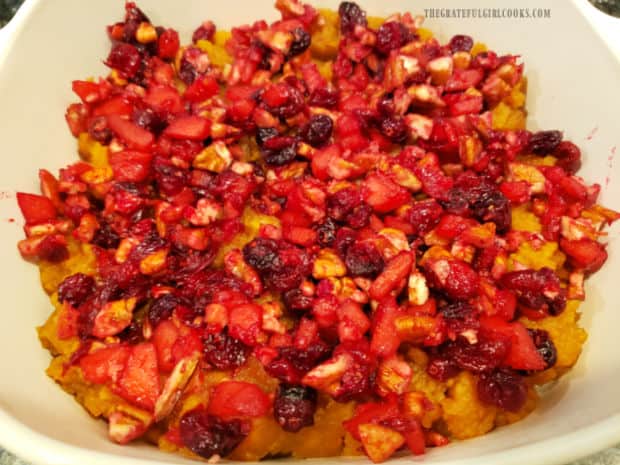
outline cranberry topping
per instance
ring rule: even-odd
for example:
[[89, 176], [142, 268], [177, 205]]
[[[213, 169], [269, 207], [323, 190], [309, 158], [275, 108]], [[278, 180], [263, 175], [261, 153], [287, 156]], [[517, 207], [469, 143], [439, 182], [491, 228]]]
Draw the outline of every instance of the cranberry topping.
[[248, 428], [239, 420], [224, 421], [215, 416], [208, 414], [205, 409], [197, 408], [186, 413], [181, 419], [179, 425], [179, 432], [184, 445], [193, 452], [205, 458], [210, 458], [215, 455], [225, 456], [231, 453], [234, 449], [248, 434]]
[[296, 432], [303, 428], [314, 424], [314, 415], [317, 405], [317, 398], [316, 391], [311, 388], [300, 386], [281, 384], [278, 389], [274, 403], [274, 417], [278, 423], [285, 431]]
[[515, 413], [524, 405], [527, 398], [527, 388], [522, 377], [511, 370], [502, 369], [487, 373], [481, 375], [477, 385], [477, 392], [481, 401]]
[[58, 298], [60, 302], [67, 302], [74, 307], [78, 307], [91, 296], [95, 289], [95, 282], [92, 277], [81, 273], [76, 273], [65, 278], [60, 284], [58, 288]]
[[544, 360], [546, 369], [555, 366], [557, 359], [557, 350], [547, 331], [535, 329], [527, 329], [539, 353]]
[[532, 134], [529, 144], [529, 149], [534, 153], [541, 155], [552, 154], [561, 142], [563, 137], [562, 133], [557, 130], [549, 130], [545, 131], [540, 131]]
[[342, 2], [339, 7], [338, 11], [340, 18], [340, 28], [342, 33], [346, 35], [351, 34], [354, 30], [356, 25], [365, 26], [367, 25], [366, 14], [355, 2]]
[[216, 334], [210, 333], [203, 338], [204, 347], [205, 360], [219, 370], [227, 370], [236, 368], [242, 366], [246, 361], [250, 352], [250, 348], [238, 340], [230, 336], [225, 332]]

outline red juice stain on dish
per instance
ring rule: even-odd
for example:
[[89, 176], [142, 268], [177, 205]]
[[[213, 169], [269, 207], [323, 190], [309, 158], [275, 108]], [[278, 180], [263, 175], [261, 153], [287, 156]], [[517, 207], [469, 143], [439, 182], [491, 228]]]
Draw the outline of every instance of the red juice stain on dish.
[[229, 35], [204, 20], [185, 47], [174, 29], [155, 26], [133, 2], [127, 2], [125, 19], [107, 27], [112, 47], [104, 63], [112, 70], [107, 77], [71, 85], [82, 102], [69, 105], [65, 117], [83, 158], [58, 172], [39, 171], [41, 195], [17, 193], [17, 201], [26, 222], [19, 252], [39, 264], [45, 289], [55, 291], [56, 312], [40, 330], [40, 339], [57, 355], [48, 373], [97, 416], [105, 412], [111, 440], [124, 444], [143, 436], [160, 441], [161, 447], [216, 460], [223, 457], [250, 460], [284, 454], [305, 457], [363, 452], [376, 463], [405, 448], [413, 454], [480, 434], [528, 415], [535, 403], [534, 385], [552, 381], [574, 364], [563, 351], [579, 352], [585, 336], [573, 320], [585, 278], [600, 268], [608, 256], [597, 225], [614, 222], [620, 215], [595, 203], [600, 189], [577, 176], [582, 152], [557, 129], [529, 132], [525, 127], [523, 66], [516, 55], [500, 56], [463, 34], [441, 45], [412, 14], [395, 14], [385, 21], [370, 17], [354, 2], [341, 2], [337, 12], [321, 11], [295, 0], [277, 0], [282, 19], [233, 28]]
[[[616, 146], [613, 146], [610, 152], [612, 153], [608, 156], [607, 161], [607, 165], [609, 172], [611, 172], [616, 153]], [[611, 176], [608, 174], [605, 179], [605, 187], [608, 187], [611, 180]]]
[[586, 140], [592, 140], [594, 136], [598, 131], [598, 126], [595, 126], [588, 134], [586, 137]]

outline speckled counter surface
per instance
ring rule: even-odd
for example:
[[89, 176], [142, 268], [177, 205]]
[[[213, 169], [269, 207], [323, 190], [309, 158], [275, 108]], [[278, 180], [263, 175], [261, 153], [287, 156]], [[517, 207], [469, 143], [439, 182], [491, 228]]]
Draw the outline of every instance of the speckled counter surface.
[[[573, 463], [572, 465], [620, 465], [620, 443], [618, 446]], [[0, 0], [0, 28], [8, 22], [23, 0]], [[607, 13], [615, 15], [620, 17], [620, 0], [591, 0], [591, 2]], [[28, 463], [21, 460], [12, 454], [0, 448], [0, 465], [29, 465]]]

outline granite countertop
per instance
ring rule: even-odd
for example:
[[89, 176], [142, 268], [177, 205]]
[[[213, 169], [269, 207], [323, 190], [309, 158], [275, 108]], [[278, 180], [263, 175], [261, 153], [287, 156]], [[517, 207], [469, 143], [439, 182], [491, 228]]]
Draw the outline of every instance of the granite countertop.
[[[620, 443], [619, 445], [587, 458], [575, 462], [570, 465], [620, 465]], [[0, 0], [0, 27], [4, 26], [11, 18], [23, 0]], [[602, 11], [608, 14], [620, 17], [620, 0], [590, 0], [590, 2]], [[0, 465], [28, 465], [28, 463], [21, 460], [12, 454], [0, 448]]]
[[0, 27], [4, 26], [12, 17], [17, 9], [21, 4], [23, 0], [0, 0]]

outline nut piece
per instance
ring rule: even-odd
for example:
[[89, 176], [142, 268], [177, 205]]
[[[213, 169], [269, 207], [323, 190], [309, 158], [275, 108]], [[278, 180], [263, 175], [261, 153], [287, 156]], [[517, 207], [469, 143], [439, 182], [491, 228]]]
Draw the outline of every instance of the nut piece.
[[422, 187], [420, 180], [415, 176], [413, 172], [409, 170], [398, 164], [395, 164], [390, 166], [389, 170], [392, 176], [397, 183], [402, 186], [413, 192], [418, 192]]
[[396, 317], [395, 324], [398, 338], [404, 341], [415, 343], [420, 343], [435, 333], [437, 329], [437, 321], [434, 317], [421, 315], [417, 316], [407, 315]]
[[115, 261], [120, 264], [125, 262], [134, 247], [139, 244], [139, 240], [135, 238], [128, 237], [121, 240], [121, 241], [115, 253]]
[[427, 65], [427, 69], [431, 76], [432, 83], [436, 85], [442, 85], [446, 83], [452, 74], [453, 70], [453, 60], [451, 56], [446, 56], [432, 59]]
[[571, 272], [569, 276], [568, 297], [570, 299], [581, 300], [585, 300], [584, 279], [585, 277], [583, 272], [579, 272]]
[[395, 356], [382, 361], [377, 372], [377, 386], [381, 395], [386, 395], [390, 393], [403, 394], [409, 386], [413, 373], [410, 365], [396, 356]]
[[403, 231], [393, 228], [383, 228], [378, 233], [378, 235], [387, 240], [388, 247], [382, 251], [385, 259], [389, 260], [403, 251], [410, 251], [409, 243], [406, 236]]
[[222, 209], [219, 203], [202, 197], [197, 203], [196, 207], [189, 217], [189, 222], [198, 226], [206, 226], [220, 217], [222, 212]]
[[433, 128], [433, 120], [430, 118], [423, 115], [413, 113], [405, 115], [405, 121], [408, 127], [410, 132], [413, 137], [418, 138], [425, 140], [428, 140], [432, 132]]
[[200, 358], [200, 353], [195, 353], [190, 356], [184, 358], [179, 361], [174, 368], [171, 374], [166, 381], [162, 392], [156, 401], [154, 413], [157, 422], [165, 418], [171, 413], [173, 409], [194, 372]]
[[283, 324], [279, 319], [283, 315], [281, 303], [277, 302], [266, 302], [261, 304], [262, 309], [263, 307], [262, 324], [262, 329], [266, 331], [271, 332], [278, 334], [286, 334], [286, 328]]
[[194, 168], [202, 169], [218, 173], [220, 173], [227, 169], [232, 164], [232, 156], [229, 150], [223, 141], [218, 140], [202, 150], [194, 159], [192, 164]]
[[143, 435], [148, 429], [152, 423], [153, 417], [148, 413], [131, 407], [127, 408], [121, 405], [118, 409], [109, 415], [108, 434], [111, 439], [119, 444], [126, 444], [135, 439]]
[[96, 315], [92, 331], [93, 335], [98, 338], [103, 338], [116, 335], [124, 329], [131, 323], [135, 306], [137, 301], [136, 296], [131, 298], [114, 301], [106, 303]]
[[510, 163], [508, 166], [508, 181], [525, 181], [530, 185], [531, 193], [534, 194], [540, 194], [545, 192], [546, 179], [542, 172], [534, 166], [521, 163]]
[[334, 251], [330, 249], [321, 249], [318, 254], [314, 262], [313, 271], [313, 277], [316, 279], [322, 279], [336, 277], [342, 277], [346, 275], [346, 266]]
[[408, 93], [416, 102], [426, 104], [430, 104], [436, 106], [446, 106], [441, 97], [438, 89], [430, 85], [426, 84], [420, 84], [411, 86], [407, 89]]
[[244, 261], [242, 253], [239, 249], [234, 249], [228, 252], [224, 258], [224, 266], [226, 271], [246, 283], [252, 286], [253, 291], [255, 295], [259, 295], [262, 292], [263, 288], [261, 280], [257, 272]]
[[136, 31], [135, 36], [137, 41], [142, 44], [146, 44], [154, 41], [158, 39], [157, 33], [155, 27], [151, 24], [147, 22], [141, 22]]
[[347, 353], [342, 353], [315, 367], [306, 374], [302, 380], [302, 384], [312, 387], [318, 390], [333, 394], [337, 393], [340, 387], [340, 382], [347, 369], [354, 363], [351, 355]]
[[384, 461], [388, 458], [405, 443], [405, 439], [403, 435], [389, 428], [380, 425], [368, 423], [359, 425], [358, 430], [359, 434], [364, 450], [370, 459], [375, 463], [379, 463]]
[[160, 249], [141, 260], [139, 267], [142, 274], [149, 275], [155, 274], [162, 270], [166, 267], [166, 262], [168, 254], [168, 249]]
[[285, 56], [289, 51], [294, 39], [293, 34], [282, 31], [274, 31], [269, 29], [256, 32], [256, 36], [261, 43], [274, 51], [283, 53]]
[[414, 305], [422, 305], [426, 303], [429, 297], [429, 290], [427, 285], [425, 276], [421, 272], [416, 269], [410, 274], [408, 281], [408, 298], [410, 303]]

